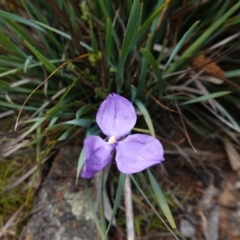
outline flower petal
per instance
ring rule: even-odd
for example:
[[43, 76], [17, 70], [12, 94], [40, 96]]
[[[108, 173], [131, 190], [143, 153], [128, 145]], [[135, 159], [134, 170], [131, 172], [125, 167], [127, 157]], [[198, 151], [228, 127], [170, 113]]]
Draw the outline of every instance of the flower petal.
[[164, 154], [163, 148], [161, 143], [155, 138], [151, 136], [144, 134], [135, 134], [129, 136], [125, 139], [123, 141], [119, 141], [116, 147], [116, 163], [118, 168], [122, 173], [129, 174], [139, 172], [143, 170], [164, 160], [163, 154]]
[[86, 178], [90, 178], [96, 173], [106, 167], [106, 165], [110, 162], [112, 158], [111, 151], [113, 150], [113, 146], [109, 144], [99, 137], [97, 136], [88, 136], [84, 141], [84, 147], [86, 154], [86, 159], [84, 165], [84, 169], [81, 175], [81, 177]]
[[103, 101], [99, 108], [96, 118], [97, 123], [101, 129], [103, 133], [109, 137], [114, 136], [119, 140], [119, 138], [124, 136], [129, 133], [134, 126], [136, 122], [136, 113], [134, 108], [131, 102], [125, 98], [113, 93], [108, 96], [106, 100]]

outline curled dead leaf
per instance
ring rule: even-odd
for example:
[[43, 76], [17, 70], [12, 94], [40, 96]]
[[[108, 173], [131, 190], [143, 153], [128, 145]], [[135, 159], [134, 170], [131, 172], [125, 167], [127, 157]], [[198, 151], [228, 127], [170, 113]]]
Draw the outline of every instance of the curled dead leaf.
[[[224, 71], [218, 66], [216, 62], [212, 61], [211, 59], [207, 57], [203, 54], [201, 54], [192, 59], [191, 65], [195, 68], [195, 67], [199, 67], [198, 69], [200, 70], [204, 70], [204, 73], [208, 74], [217, 78], [223, 79], [225, 78], [224, 73]], [[204, 66], [200, 67], [199, 66], [203, 65]], [[204, 65], [205, 64], [207, 65]]]

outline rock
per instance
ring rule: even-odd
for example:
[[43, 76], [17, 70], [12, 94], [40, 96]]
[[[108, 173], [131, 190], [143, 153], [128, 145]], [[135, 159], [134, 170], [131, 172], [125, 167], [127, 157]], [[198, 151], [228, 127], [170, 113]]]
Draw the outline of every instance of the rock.
[[202, 226], [202, 231], [204, 236], [206, 240], [218, 240], [219, 238], [219, 206], [217, 205], [216, 204], [213, 208], [208, 211], [207, 218], [207, 223], [206, 227], [203, 223], [201, 226]]
[[180, 231], [184, 237], [190, 238], [194, 236], [195, 236], [196, 232], [195, 228], [191, 222], [189, 220], [185, 219], [181, 219], [180, 222]]
[[[87, 239], [96, 240], [100, 239], [100, 238], [93, 224], [91, 212], [89, 208], [88, 203], [83, 186], [81, 187], [75, 185], [75, 174], [73, 171], [76, 167], [80, 149], [72, 147], [67, 147], [62, 149], [61, 149], [54, 161], [51, 170], [42, 184], [37, 194], [34, 204], [33, 214], [30, 220], [21, 235], [20, 239], [29, 240], [83, 240]], [[94, 197], [94, 188], [90, 189], [93, 197]], [[79, 179], [80, 184], [84, 179]]]

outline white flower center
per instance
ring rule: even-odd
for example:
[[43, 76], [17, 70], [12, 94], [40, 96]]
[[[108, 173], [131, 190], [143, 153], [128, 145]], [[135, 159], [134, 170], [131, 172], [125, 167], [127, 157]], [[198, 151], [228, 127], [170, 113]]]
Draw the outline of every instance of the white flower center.
[[117, 141], [115, 136], [111, 136], [108, 140], [108, 144], [115, 144]]

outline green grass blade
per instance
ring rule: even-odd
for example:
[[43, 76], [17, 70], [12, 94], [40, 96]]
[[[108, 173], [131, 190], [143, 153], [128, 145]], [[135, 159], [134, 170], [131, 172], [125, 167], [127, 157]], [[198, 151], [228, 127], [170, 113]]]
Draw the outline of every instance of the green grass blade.
[[239, 125], [229, 113], [222, 105], [217, 102], [216, 104], [218, 108], [232, 124], [234, 126], [238, 129], [240, 129], [240, 126]]
[[47, 29], [58, 34], [63, 37], [70, 40], [72, 39], [70, 35], [57, 29], [47, 25], [38, 21], [33, 21], [40, 26], [42, 26], [42, 27]]
[[198, 21], [194, 23], [190, 28], [183, 36], [178, 43], [174, 49], [167, 62], [164, 68], [165, 70], [171, 62], [174, 57], [178, 52], [186, 41], [187, 41], [189, 37], [196, 28], [198, 25], [200, 21]]
[[73, 3], [72, 5], [71, 1], [64, 1], [64, 5], [63, 7], [66, 11], [70, 20], [71, 24], [72, 24], [72, 28], [73, 28], [75, 32], [79, 31], [78, 26], [77, 13], [76, 8], [75, 10]]
[[[105, 234], [106, 230], [106, 220], [105, 215], [104, 200], [105, 183], [105, 173], [107, 168], [105, 168], [104, 170], [103, 168], [101, 179], [101, 188], [100, 193], [101, 203], [100, 207], [101, 205], [101, 222], [102, 230]], [[106, 236], [106, 240], [108, 240], [108, 236]]]
[[[22, 105], [10, 103], [2, 101], [0, 101], [0, 106], [1, 106], [12, 109], [20, 110], [22, 107]], [[36, 111], [38, 110], [38, 107], [29, 106], [25, 106], [24, 105], [23, 110]]]
[[24, 58], [27, 58], [27, 55], [18, 47], [8, 38], [0, 32], [0, 43], [1, 43], [6, 47], [5, 50], [13, 53]]
[[225, 76], [226, 78], [239, 77], [240, 75], [240, 69], [235, 70], [227, 71], [225, 72]]
[[162, 61], [166, 47], [168, 43], [168, 40], [167, 39], [163, 39], [162, 49], [157, 59], [157, 62], [160, 64]]
[[93, 52], [96, 56], [98, 53], [98, 47], [96, 37], [92, 27], [91, 28], [91, 43], [93, 51]]
[[81, 117], [88, 112], [93, 108], [93, 106], [89, 104], [87, 104], [83, 106], [77, 111], [76, 115], [76, 119], [80, 119], [80, 117]]
[[27, 3], [23, 2], [23, 5], [26, 11], [31, 19], [39, 19], [37, 20], [43, 23], [47, 24], [46, 17], [42, 14], [41, 9], [36, 6], [37, 5], [30, 2], [32, 1], [27, 1], [25, 2]]
[[77, 169], [76, 180], [76, 184], [77, 184], [79, 176], [80, 176], [80, 170], [81, 170], [86, 159], [86, 156], [84, 148], [83, 147], [79, 156]]
[[[224, 14], [217, 20], [213, 22], [210, 26], [198, 39], [183, 53], [178, 61], [178, 63], [181, 63], [184, 59], [188, 58], [196, 52], [204, 43], [224, 22], [236, 11], [240, 8], [240, 1], [238, 1]], [[179, 64], [174, 64], [173, 66], [169, 68], [166, 72], [167, 73], [173, 72]]]
[[22, 134], [23, 139], [24, 138], [29, 134], [38, 128], [46, 119], [45, 117], [42, 117], [38, 119], [37, 120], [27, 131]]
[[122, 50], [121, 48], [119, 63], [120, 74], [123, 75], [122, 70], [126, 60], [129, 52], [132, 46], [133, 40], [134, 40], [135, 32], [137, 28], [138, 24], [139, 8], [139, 0], [134, 0], [128, 22], [125, 35], [123, 41]]
[[[42, 41], [45, 47], [47, 48], [46, 51], [51, 54], [52, 57], [56, 58], [59, 55], [55, 53], [57, 52], [61, 52], [63, 51], [63, 47], [62, 44], [60, 44], [58, 37], [51, 32], [53, 31], [49, 31], [45, 34], [47, 35], [49, 40], [46, 41], [46, 38], [44, 34], [41, 33], [43, 32], [38, 31], [38, 34]], [[42, 11], [34, 4], [33, 4], [29, 1], [27, 1], [25, 5], [25, 9], [28, 10], [29, 13], [32, 19], [38, 18], [37, 19], [38, 21], [43, 23], [48, 24], [46, 20], [46, 19], [42, 13]], [[59, 50], [53, 50], [53, 45]], [[52, 43], [50, 46], [49, 42], [52, 41]], [[33, 13], [32, 15], [30, 14]], [[28, 42], [30, 43], [29, 40]], [[36, 44], [31, 44], [34, 45]], [[27, 40], [26, 38], [25, 40]]]
[[65, 124], [68, 124], [77, 126], [82, 127], [86, 127], [91, 126], [89, 125], [95, 122], [95, 120], [83, 119], [75, 119], [65, 122]]
[[45, 133], [41, 133], [43, 134], [39, 134], [39, 135], [35, 137], [35, 139], [24, 145], [25, 148], [42, 142], [40, 141], [45, 137]]
[[[137, 29], [139, 29], [141, 25], [143, 14], [144, 3], [141, 1], [140, 4], [139, 16], [138, 27]], [[137, 37], [137, 32], [136, 35]]]
[[150, 131], [152, 136], [155, 137], [155, 133], [151, 118], [146, 108], [142, 102], [136, 99], [135, 102], [135, 103], [143, 115], [143, 116], [148, 127]]
[[124, 182], [125, 184], [126, 175], [122, 173], [121, 173], [119, 178], [117, 191], [116, 193], [116, 197], [114, 203], [113, 209], [112, 211], [112, 215], [107, 228], [104, 239], [106, 239], [106, 235], [107, 236], [109, 231], [112, 224], [112, 222], [115, 216], [120, 203], [121, 197], [123, 192]]
[[119, 49], [119, 47], [120, 49], [119, 44], [120, 46], [118, 36], [114, 28], [115, 25], [118, 17], [119, 15], [119, 11], [117, 11], [115, 15], [114, 20], [112, 22], [112, 32], [113, 38], [117, 48]]
[[175, 237], [175, 239], [179, 240], [178, 238], [170, 227], [164, 222], [163, 218], [162, 218], [154, 207], [149, 200], [146, 195], [141, 188], [137, 182], [133, 175], [130, 175], [130, 177], [133, 182], [137, 188], [138, 190], [149, 205], [153, 210], [158, 217], [163, 223], [169, 231], [170, 232], [171, 232], [174, 237]]
[[109, 16], [110, 18], [110, 16], [105, 5], [104, 0], [99, 0], [99, 3], [102, 10], [103, 14], [106, 20]]
[[151, 66], [154, 73], [158, 78], [161, 74], [161, 71], [160, 70], [157, 62], [153, 55], [148, 50], [144, 48], [141, 48], [140, 53], [141, 51], [141, 53], [145, 58], [149, 64]]
[[78, 78], [75, 78], [71, 84], [72, 85], [69, 85], [65, 92], [62, 95], [58, 103], [47, 112], [47, 114], [48, 116], [53, 115], [59, 111], [60, 107], [60, 106], [64, 105], [63, 102], [66, 97], [69, 93], [72, 88], [74, 87], [78, 80]]
[[110, 18], [107, 18], [106, 32], [105, 39], [105, 52], [107, 65], [109, 65], [110, 54], [111, 52], [112, 36], [112, 24]]
[[216, 21], [196, 40], [187, 50], [184, 54], [184, 55], [189, 56], [191, 55], [191, 53], [198, 49], [199, 45], [200, 45], [215, 31], [219, 28], [221, 24], [222, 24], [236, 11], [240, 8], [240, 2], [237, 2], [236, 4], [231, 7], [233, 8], [231, 8]]
[[229, 91], [223, 91], [221, 92], [211, 93], [203, 96], [192, 99], [184, 102], [180, 103], [180, 105], [185, 105], [189, 104], [196, 103], [203, 101], [205, 101], [215, 98], [223, 96], [232, 93]]
[[136, 33], [136, 34], [135, 38], [137, 39], [145, 33], [150, 25], [154, 20], [155, 19], [159, 16], [162, 11], [169, 3], [165, 2], [167, 3], [165, 3], [161, 6], [149, 17], [147, 19], [138, 29]]
[[[53, 41], [52, 45], [53, 44], [60, 49], [61, 49], [59, 42], [59, 41], [60, 40], [56, 41], [56, 38], [52, 36], [52, 34], [48, 32], [45, 34], [42, 33], [42, 31], [40, 31], [37, 29], [36, 29], [39, 39], [42, 43], [45, 49], [45, 53], [46, 51], [50, 57], [51, 55], [51, 58], [55, 58], [58, 56], [52, 46], [50, 46], [50, 42], [49, 40], [52, 39]], [[47, 23], [45, 18], [44, 18], [41, 10], [37, 8], [35, 4], [31, 4], [31, 2], [29, 1], [22, 1], [23, 6], [26, 12], [30, 19], [34, 19], [37, 18], [40, 22], [44, 22]], [[46, 35], [48, 36], [48, 40], [47, 40]], [[61, 50], [57, 50], [60, 52], [61, 52]]]
[[163, 89], [163, 84], [164, 84], [160, 69], [159, 68], [158, 63], [152, 54], [147, 49], [143, 48], [140, 51], [141, 53], [144, 57], [148, 63], [152, 68], [153, 71], [156, 76], [157, 80], [158, 80], [156, 86], [155, 84], [155, 88], [159, 91], [159, 97], [163, 96], [162, 95]]
[[[6, 76], [8, 75], [15, 74], [19, 71], [25, 68], [24, 67], [25, 64], [24, 64], [20, 67], [16, 68], [0, 73], [0, 77]], [[36, 63], [28, 65], [28, 69], [31, 68], [32, 68], [44, 65], [42, 62], [37, 62], [39, 63]], [[58, 59], [60, 60], [51, 60], [50, 63], [60, 63], [64, 61], [63, 59]]]
[[163, 212], [171, 226], [171, 227], [175, 229], [176, 227], [176, 225], [173, 218], [170, 210], [163, 193], [159, 186], [159, 185], [153, 175], [149, 169], [147, 169], [148, 175], [153, 189], [157, 198], [159, 204]]
[[132, 4], [132, 0], [127, 0], [127, 3], [129, 11], [131, 10], [132, 6], [133, 2]]
[[80, 40], [80, 45], [84, 47], [84, 48], [90, 52], [94, 52], [93, 51], [92, 47], [81, 41]]
[[30, 57], [27, 57], [24, 63], [23, 69], [24, 73], [26, 73], [30, 64], [32, 61], [32, 56], [28, 56]]
[[[146, 83], [147, 71], [148, 63], [145, 58], [142, 58], [141, 69], [139, 77], [139, 82], [137, 88], [137, 98], [141, 100], [143, 100], [143, 96], [144, 96], [143, 92], [145, 87], [146, 87]], [[149, 33], [146, 45], [146, 50], [149, 51], [150, 51], [151, 43], [152, 43], [153, 35]]]
[[29, 43], [25, 42], [28, 47], [33, 53], [43, 64], [50, 72], [52, 72], [57, 68], [53, 65], [55, 64], [53, 64], [38, 51], [32, 46]]
[[26, 42], [25, 42], [28, 47], [39, 60], [41, 62], [42, 62], [45, 67], [51, 72], [52, 72], [57, 69], [56, 68], [54, 65], [55, 64], [53, 64], [38, 51], [33, 46]]
[[18, 16], [14, 14], [0, 10], [0, 17], [12, 20], [18, 22], [22, 23], [29, 26], [39, 30], [45, 32], [44, 29], [39, 26], [32, 21]]
[[55, 0], [56, 3], [61, 10], [63, 9], [63, 4], [64, 0]]
[[84, 183], [85, 191], [88, 202], [93, 218], [94, 221], [96, 225], [98, 231], [102, 239], [104, 238], [104, 232], [103, 232], [101, 227], [100, 222], [94, 208], [94, 205], [92, 199], [90, 195], [89, 186], [88, 188], [87, 180], [84, 179]]
[[21, 40], [21, 41], [25, 40], [30, 43], [33, 44], [34, 44], [34, 40], [28, 32], [26, 31], [25, 26], [22, 25], [14, 21], [8, 20], [6, 20], [6, 24], [7, 24], [13, 29], [14, 33], [14, 34], [18, 34], [19, 35], [19, 39], [18, 40], [22, 39]]

